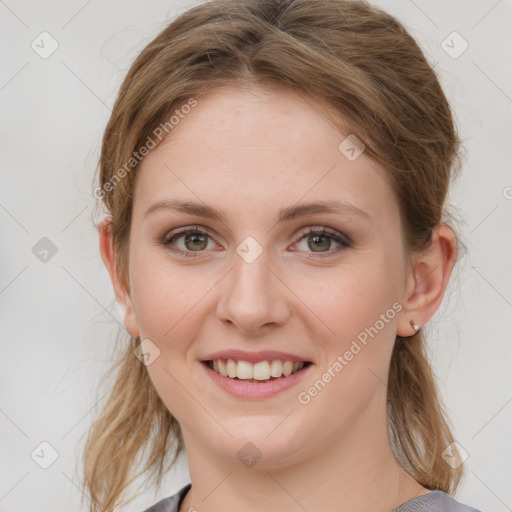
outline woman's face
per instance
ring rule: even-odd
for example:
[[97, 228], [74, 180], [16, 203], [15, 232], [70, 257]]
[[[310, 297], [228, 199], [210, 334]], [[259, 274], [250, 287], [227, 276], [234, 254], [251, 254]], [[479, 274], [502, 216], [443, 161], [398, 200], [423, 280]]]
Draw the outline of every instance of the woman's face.
[[[126, 320], [128, 331], [141, 337], [149, 354], [147, 369], [159, 396], [181, 425], [186, 445], [200, 446], [221, 457], [260, 457], [259, 466], [292, 463], [335, 446], [343, 436], [378, 436], [385, 432], [385, 404], [387, 373], [407, 279], [398, 206], [384, 172], [363, 152], [321, 116], [320, 104], [283, 89], [239, 89], [228, 87], [203, 95], [172, 130], [169, 138], [142, 160], [135, 191], [129, 253], [130, 297]], [[235, 363], [226, 363], [228, 371], [265, 380], [270, 369], [287, 371], [290, 363], [280, 365], [273, 360], [309, 362], [300, 372], [261, 383], [218, 375], [223, 363], [216, 362], [214, 371], [203, 361], [231, 358]], [[340, 210], [300, 210], [305, 203], [340, 204]], [[153, 207], [160, 203], [188, 203], [188, 208]], [[177, 234], [180, 230], [196, 227], [200, 234]], [[221, 351], [244, 351], [240, 353], [211, 355]], [[215, 210], [219, 218], [205, 214]], [[236, 363], [237, 359], [259, 364]], [[281, 354], [261, 354], [272, 350]]]

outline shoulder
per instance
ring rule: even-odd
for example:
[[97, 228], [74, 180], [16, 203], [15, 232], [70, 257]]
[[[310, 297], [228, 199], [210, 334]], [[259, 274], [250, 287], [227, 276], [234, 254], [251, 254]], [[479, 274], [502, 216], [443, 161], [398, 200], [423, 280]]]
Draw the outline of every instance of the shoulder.
[[181, 489], [175, 494], [169, 497], [163, 499], [142, 512], [179, 512], [179, 508], [186, 494], [191, 488], [191, 482]]
[[467, 505], [462, 504], [446, 493], [440, 490], [435, 490], [413, 499], [401, 505], [391, 512], [482, 512]]

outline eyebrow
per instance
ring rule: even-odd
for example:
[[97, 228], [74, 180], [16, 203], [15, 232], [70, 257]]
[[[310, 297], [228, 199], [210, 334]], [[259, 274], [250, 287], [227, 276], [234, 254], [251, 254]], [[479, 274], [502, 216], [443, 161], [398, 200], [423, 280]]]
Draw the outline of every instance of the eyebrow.
[[[367, 213], [354, 205], [335, 200], [323, 202], [312, 202], [300, 203], [280, 210], [278, 218], [278, 222], [282, 222], [289, 221], [309, 215], [324, 213], [335, 213], [353, 217], [356, 216], [366, 220], [371, 220], [371, 216]], [[168, 210], [172, 210], [218, 221], [226, 224], [226, 215], [220, 210], [198, 202], [174, 199], [159, 201], [150, 206], [144, 214], [145, 218], [152, 213], [163, 209]]]

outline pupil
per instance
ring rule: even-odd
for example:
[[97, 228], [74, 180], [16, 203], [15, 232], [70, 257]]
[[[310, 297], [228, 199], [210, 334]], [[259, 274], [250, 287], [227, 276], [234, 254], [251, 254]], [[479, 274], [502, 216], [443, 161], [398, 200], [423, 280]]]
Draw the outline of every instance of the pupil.
[[[323, 239], [326, 241], [327, 239], [328, 238], [321, 235], [314, 235], [313, 238], [315, 247], [320, 247], [320, 249], [322, 245], [321, 241], [319, 244], [318, 241], [319, 239]], [[328, 241], [326, 245], [324, 242], [324, 248], [328, 248], [329, 244], [329, 242]]]
[[[203, 249], [205, 248], [204, 241], [204, 235], [192, 234], [190, 234], [186, 236], [186, 240], [187, 242], [193, 239], [193, 245], [194, 243], [192, 250], [197, 249]], [[197, 245], [198, 240], [199, 240], [199, 244], [204, 244], [202, 245]]]

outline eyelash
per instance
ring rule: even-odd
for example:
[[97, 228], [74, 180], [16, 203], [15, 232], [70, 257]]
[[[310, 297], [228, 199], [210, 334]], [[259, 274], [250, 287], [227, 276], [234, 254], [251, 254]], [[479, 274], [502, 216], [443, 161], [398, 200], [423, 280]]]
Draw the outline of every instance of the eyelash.
[[[297, 242], [302, 241], [306, 236], [314, 234], [330, 238], [340, 244], [342, 246], [332, 250], [328, 251], [325, 253], [310, 253], [314, 256], [307, 256], [314, 259], [319, 258], [331, 257], [339, 252], [352, 246], [352, 243], [348, 237], [343, 237], [339, 235], [334, 231], [329, 230], [329, 228], [324, 227], [320, 229], [309, 228], [300, 232]], [[161, 241], [162, 245], [163, 245], [173, 252], [185, 257], [197, 257], [192, 252], [205, 252], [203, 251], [184, 251], [172, 246], [172, 242], [185, 235], [190, 234], [206, 235], [211, 238], [209, 234], [198, 226], [192, 226], [173, 233], [169, 239], [169, 233], [167, 233]]]

